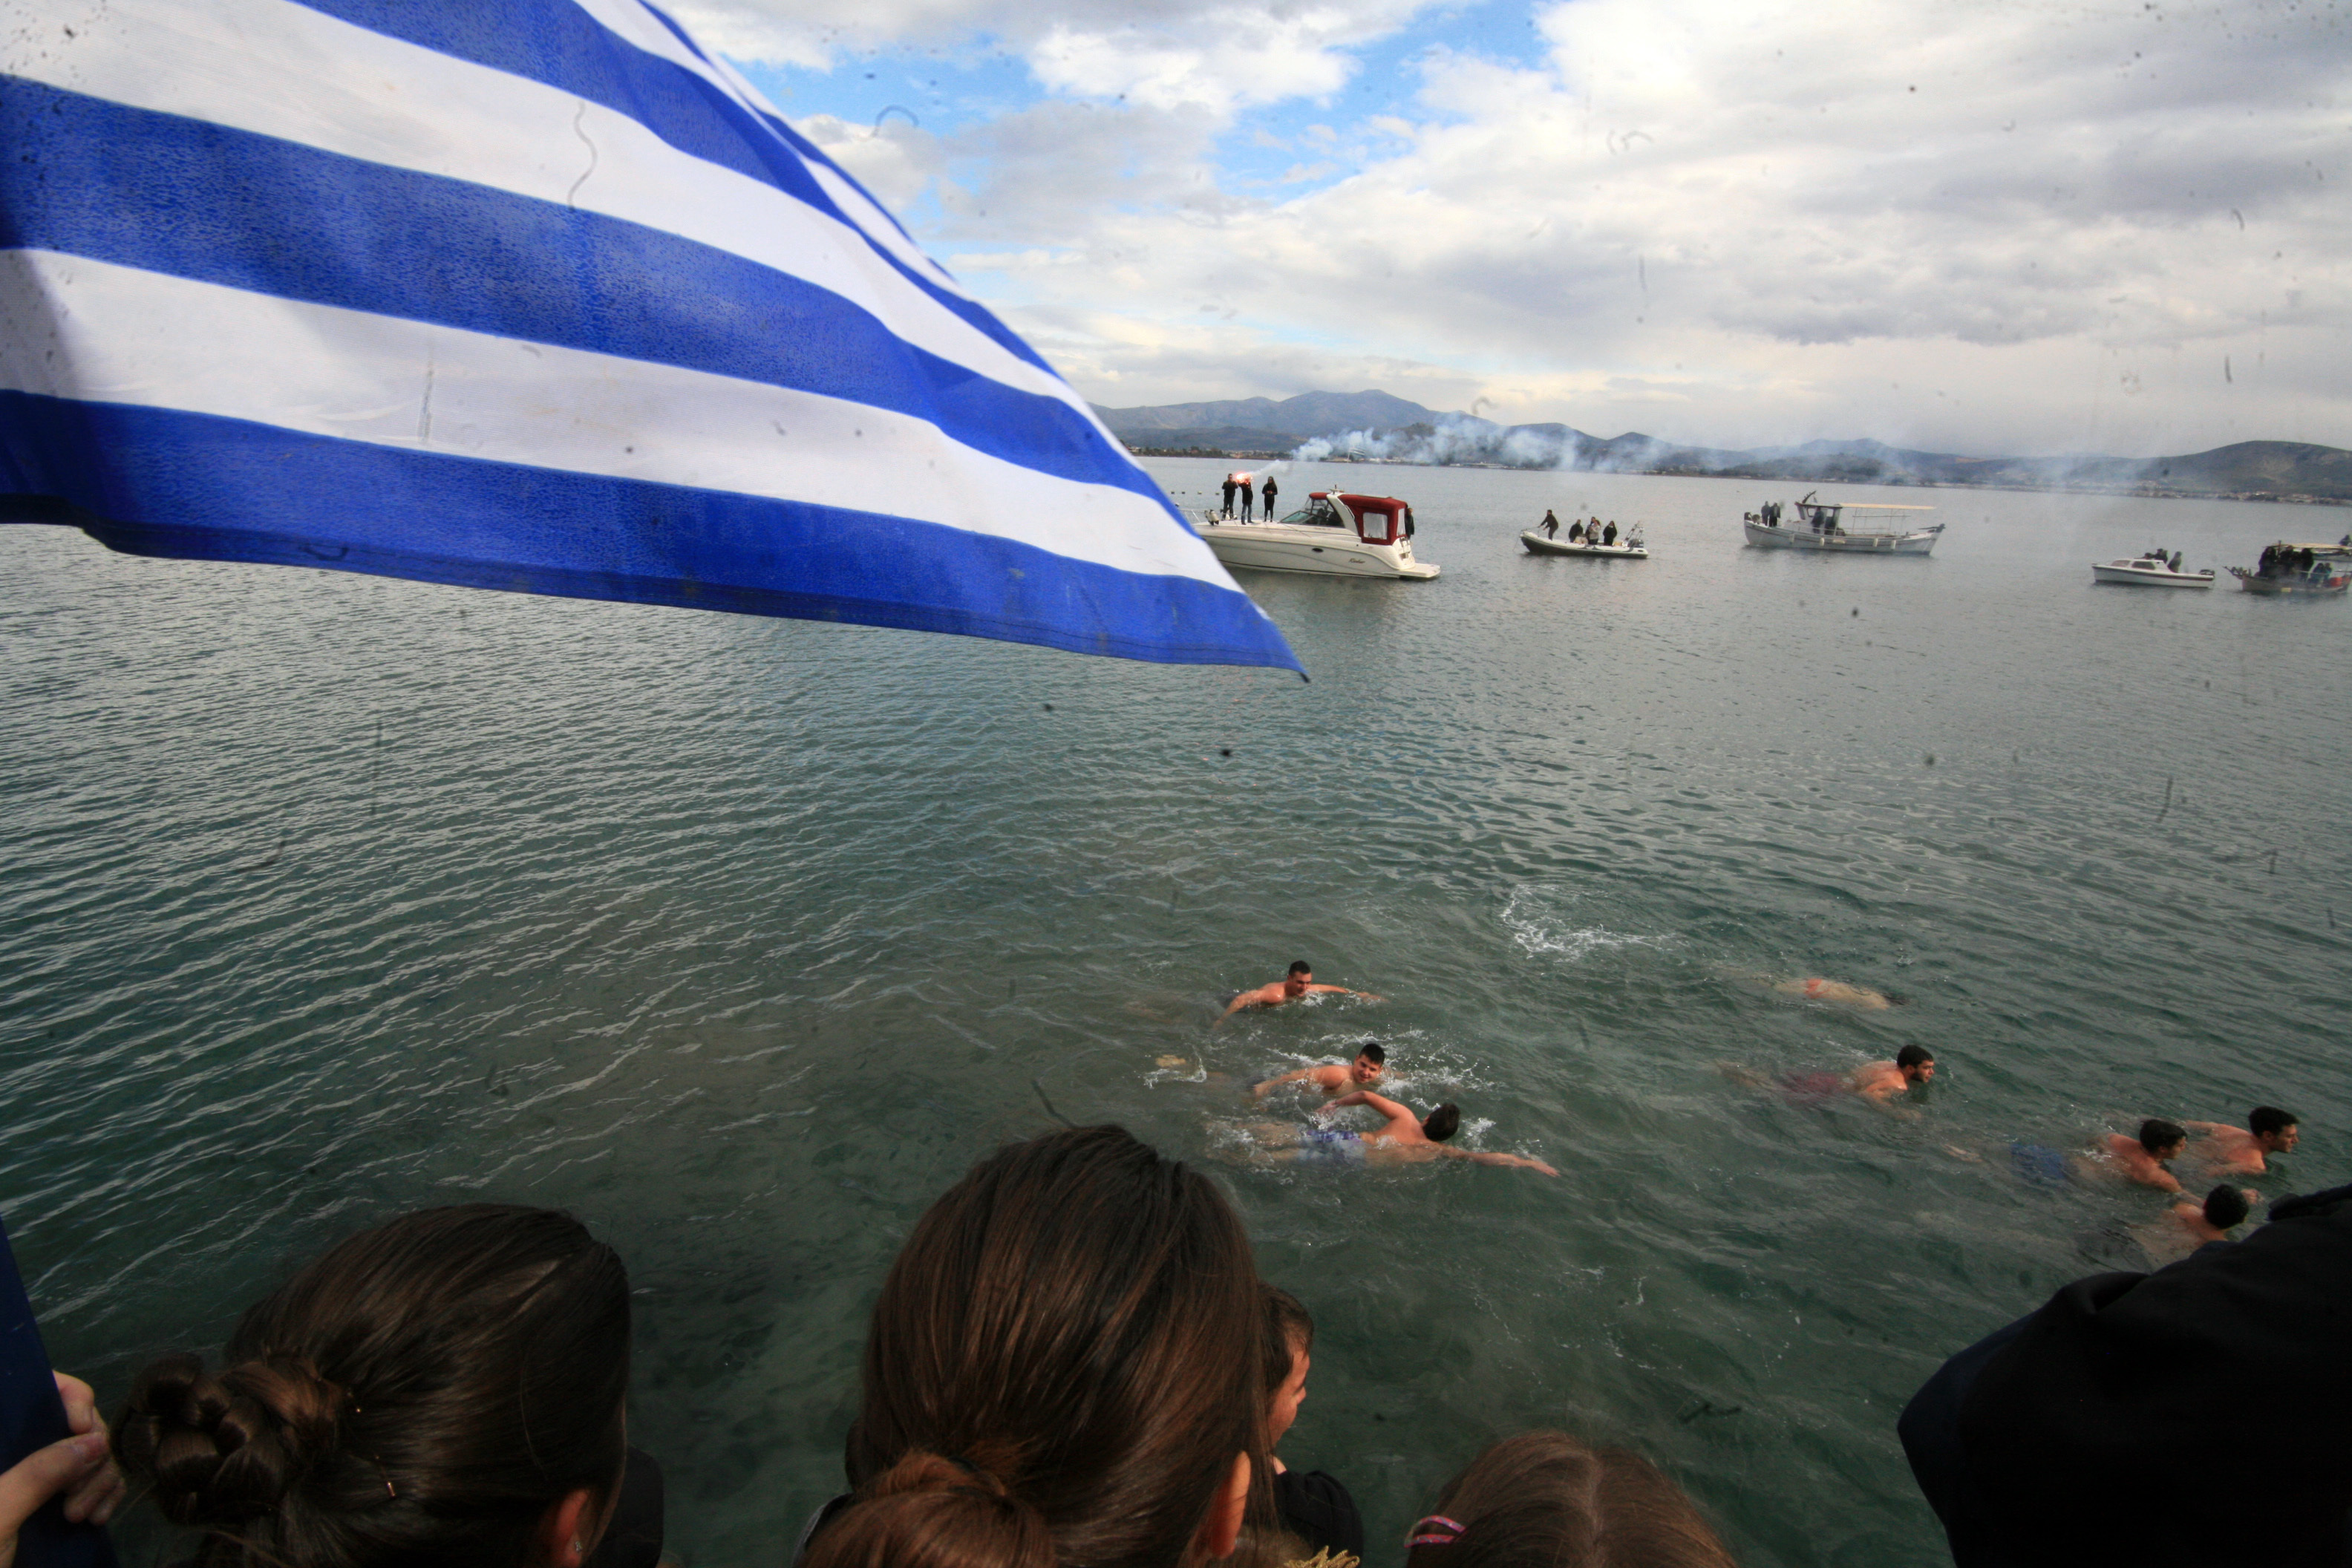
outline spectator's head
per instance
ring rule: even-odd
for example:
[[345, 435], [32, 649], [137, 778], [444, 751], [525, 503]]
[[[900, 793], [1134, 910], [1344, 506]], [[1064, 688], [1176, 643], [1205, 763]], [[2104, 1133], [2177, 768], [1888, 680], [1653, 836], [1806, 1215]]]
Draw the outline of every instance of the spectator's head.
[[1296, 996], [1304, 993], [1312, 981], [1312, 966], [1303, 960], [1292, 962], [1287, 971], [1284, 984], [1286, 994]]
[[1927, 1048], [1916, 1044], [1908, 1044], [1900, 1048], [1895, 1059], [1895, 1065], [1907, 1084], [1927, 1083], [1934, 1078], [1936, 1058]]
[[1628, 1450], [1593, 1448], [1563, 1432], [1536, 1431], [1502, 1440], [1489, 1447], [1443, 1490], [1435, 1512], [1415, 1524], [1409, 1541], [1407, 1568], [1733, 1568], [1733, 1560], [1686, 1496], [1654, 1465]]
[[1367, 1042], [1357, 1053], [1351, 1064], [1350, 1076], [1353, 1081], [1360, 1085], [1369, 1085], [1377, 1081], [1384, 1072], [1385, 1056], [1384, 1047], [1376, 1042]]
[[1443, 1142], [1452, 1138], [1459, 1129], [1461, 1118], [1457, 1105], [1449, 1102], [1437, 1107], [1422, 1123], [1422, 1131], [1424, 1136], [1434, 1142]]
[[1288, 1292], [1269, 1285], [1264, 1287], [1265, 1308], [1263, 1383], [1270, 1392], [1267, 1445], [1269, 1451], [1276, 1447], [1295, 1421], [1305, 1394], [1314, 1334], [1313, 1320], [1302, 1304]]
[[2177, 1124], [2162, 1119], [2152, 1118], [2144, 1121], [2138, 1131], [2138, 1141], [2145, 1151], [2158, 1161], [2168, 1160], [2179, 1154], [2186, 1141], [2186, 1131]]
[[2248, 1121], [2249, 1132], [2267, 1153], [2283, 1153], [2291, 1151], [2299, 1140], [2298, 1119], [2291, 1113], [2274, 1107], [2258, 1106], [2250, 1113]]
[[863, 1405], [845, 1447], [855, 1500], [814, 1538], [805, 1568], [1052, 1568], [1057, 1562], [1099, 1568], [1181, 1568], [1232, 1552], [1255, 1475], [1264, 1475], [1267, 1404], [1261, 1373], [1266, 1309], [1243, 1225], [1214, 1184], [1113, 1126], [1063, 1130], [1006, 1149], [981, 1162], [922, 1215], [889, 1270], [874, 1310], [863, 1364]]
[[2245, 1221], [2251, 1211], [2251, 1193], [2224, 1184], [2212, 1188], [2203, 1202], [2203, 1217], [2217, 1229], [2226, 1231]]
[[429, 1563], [460, 1568], [576, 1568], [601, 1535], [624, 1464], [631, 1308], [622, 1261], [570, 1216], [549, 1210], [477, 1205], [415, 1212], [343, 1241], [243, 1316], [217, 1373], [189, 1353], [163, 1358], [139, 1374], [115, 1431], [114, 1449], [124, 1470], [173, 1523], [206, 1532], [194, 1558], [205, 1568], [382, 1568]]

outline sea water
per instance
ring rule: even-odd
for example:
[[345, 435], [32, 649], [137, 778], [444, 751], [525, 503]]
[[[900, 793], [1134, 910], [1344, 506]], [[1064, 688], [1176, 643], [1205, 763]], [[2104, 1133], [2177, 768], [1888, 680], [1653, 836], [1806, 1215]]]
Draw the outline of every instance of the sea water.
[[[1642, 1448], [1691, 1489], [1749, 1564], [1936, 1563], [1943, 1550], [1893, 1435], [1896, 1412], [1939, 1360], [2088, 1271], [2145, 1265], [2131, 1234], [2162, 1207], [2143, 1189], [2020, 1180], [2011, 1142], [2069, 1149], [2148, 1115], [2235, 1121], [2258, 1101], [2300, 1113], [2303, 1146], [2260, 1184], [2269, 1195], [2352, 1178], [2344, 998], [2352, 928], [2352, 605], [2092, 586], [2091, 561], [2179, 547], [2192, 566], [2251, 563], [2263, 542], [2344, 532], [2344, 510], [1971, 491], [1841, 489], [1836, 499], [1928, 504], [1949, 528], [1931, 560], [1811, 559], [1742, 548], [1739, 514], [1799, 489], [1735, 481], [1365, 467], [1282, 469], [1286, 505], [1328, 486], [1403, 495], [1440, 580], [1408, 584], [1246, 575], [1313, 675], [1134, 665], [943, 637], [487, 594], [319, 572], [122, 558], [61, 529], [0, 531], [9, 589], [0, 603], [1, 1199], [57, 1357], [116, 1399], [148, 1356], [221, 1342], [239, 1310], [334, 1237], [408, 1206], [485, 1198], [569, 1206], [625, 1251], [638, 1294], [633, 1434], [669, 1465], [672, 1541], [690, 1563], [779, 1564], [803, 1513], [838, 1488], [866, 1310], [913, 1217], [981, 1153], [1066, 1119], [1114, 1121], [1218, 1173], [1249, 1220], [1265, 1273], [1305, 1300], [1319, 1326], [1309, 1397], [1284, 1457], [1340, 1475], [1364, 1505], [1380, 1565], [1444, 1479], [1495, 1436], [1541, 1424]], [[1237, 1163], [1248, 1081], [1371, 1039], [1387, 1043], [1399, 1099], [1461, 1103], [1468, 1145], [1542, 1157], [1560, 1178], [1462, 1163], [1399, 1172], [1276, 1171]], [[1915, 1118], [1760, 1092], [1732, 1078], [1844, 1069], [1916, 1040], [1941, 1066]], [[1643, 525], [1646, 563], [1529, 558], [1515, 536], [1549, 509]], [[1379, 993], [1214, 1024], [1222, 997], [1306, 957], [1320, 980]], [[1861, 1016], [1772, 995], [1766, 978], [1819, 974], [1908, 995], [1907, 1007]], [[1226, 465], [1151, 465], [1188, 510], [1206, 500]]]

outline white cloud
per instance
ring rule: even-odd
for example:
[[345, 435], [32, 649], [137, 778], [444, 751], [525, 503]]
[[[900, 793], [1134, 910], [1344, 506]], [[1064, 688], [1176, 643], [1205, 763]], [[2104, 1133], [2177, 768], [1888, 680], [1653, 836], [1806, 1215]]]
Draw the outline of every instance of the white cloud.
[[827, 10], [776, 0], [697, 0], [678, 7], [681, 20], [713, 46], [740, 61], [823, 68], [843, 52], [908, 43], [965, 43], [985, 38], [1023, 57], [1042, 87], [1051, 91], [1161, 110], [1182, 108], [1223, 117], [1238, 108], [1297, 96], [1320, 97], [1344, 86], [1355, 63], [1346, 50], [1394, 29], [1432, 0], [1319, 0], [1314, 4], [1251, 5], [1227, 0], [1062, 0], [1049, 7], [1007, 0], [868, 0], [855, 11]]
[[[1359, 171], [1307, 195], [1272, 202], [1221, 172], [1215, 138], [1243, 90], [1202, 30], [1223, 24], [1213, 7], [1067, 11], [1030, 29], [1033, 69], [1068, 94], [1121, 83], [1128, 107], [1055, 100], [954, 136], [834, 141], [837, 154], [901, 204], [922, 189], [939, 196], [938, 242], [985, 248], [958, 264], [1091, 395], [1116, 404], [1376, 384], [1439, 406], [1438, 387], [1490, 398], [1489, 417], [1564, 419], [1606, 435], [1633, 425], [1670, 437], [1741, 443], [1855, 435], [1964, 449], [2174, 449], [2266, 435], [2352, 445], [2351, 207], [2330, 186], [2351, 177], [2343, 10], [2309, 4], [2074, 6], [1912, 0], [1731, 7], [1704, 0], [1577, 0], [1536, 10], [1547, 53], [1524, 66], [1434, 51], [1411, 121], [1338, 121], [1318, 161]], [[1300, 50], [1290, 79], [1310, 92], [1339, 33], [1328, 17], [1297, 12], [1251, 37]]]

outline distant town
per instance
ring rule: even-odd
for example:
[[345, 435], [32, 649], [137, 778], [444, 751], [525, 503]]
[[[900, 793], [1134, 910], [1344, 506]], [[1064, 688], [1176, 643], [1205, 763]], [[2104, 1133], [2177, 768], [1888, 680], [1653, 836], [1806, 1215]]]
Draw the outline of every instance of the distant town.
[[2352, 451], [2306, 443], [2252, 440], [2194, 454], [2138, 458], [2084, 453], [2044, 458], [1969, 457], [1901, 449], [1874, 440], [1813, 441], [1800, 446], [1740, 450], [1679, 445], [1636, 432], [1601, 438], [1558, 423], [1505, 426], [1463, 413], [1441, 413], [1377, 390], [1351, 394], [1311, 392], [1280, 401], [1256, 398], [1129, 408], [1096, 407], [1097, 414], [1136, 455], [1490, 467], [1822, 482], [2075, 491], [2154, 498], [2211, 499], [2352, 506]]

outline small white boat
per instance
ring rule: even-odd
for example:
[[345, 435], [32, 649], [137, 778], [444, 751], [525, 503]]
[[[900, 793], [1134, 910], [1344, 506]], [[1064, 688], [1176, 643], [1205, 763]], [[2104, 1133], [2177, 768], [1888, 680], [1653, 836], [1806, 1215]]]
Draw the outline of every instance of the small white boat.
[[2283, 542], [2265, 547], [2253, 570], [2231, 565], [2228, 569], [2245, 591], [2267, 596], [2338, 596], [2352, 586], [2352, 533], [2341, 543], [2293, 544]]
[[1795, 521], [1784, 526], [1781, 503], [1767, 503], [1759, 512], [1746, 514], [1743, 520], [1748, 543], [1759, 547], [1829, 552], [1927, 556], [1943, 531], [1943, 523], [1915, 526], [1905, 514], [1932, 510], [1930, 507], [1887, 504], [1861, 507], [1815, 501], [1812, 491], [1794, 504]]
[[2178, 570], [2162, 552], [2153, 552], [2137, 559], [2120, 559], [2093, 565], [2095, 583], [2176, 588], [2208, 589], [2213, 585], [2217, 574], [2210, 569], [2193, 573]]
[[1536, 530], [1522, 531], [1519, 537], [1529, 553], [1542, 555], [1570, 555], [1610, 559], [1647, 560], [1648, 553], [1644, 543], [1629, 533], [1614, 544], [1591, 542], [1583, 539], [1551, 538]]
[[1203, 510], [1199, 534], [1221, 562], [1230, 567], [1378, 578], [1427, 580], [1440, 575], [1438, 565], [1414, 560], [1412, 545], [1414, 525], [1411, 506], [1399, 499], [1339, 492], [1312, 492], [1308, 506], [1273, 521], [1240, 522]]

